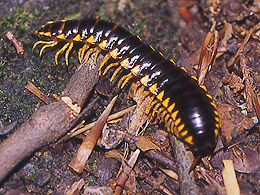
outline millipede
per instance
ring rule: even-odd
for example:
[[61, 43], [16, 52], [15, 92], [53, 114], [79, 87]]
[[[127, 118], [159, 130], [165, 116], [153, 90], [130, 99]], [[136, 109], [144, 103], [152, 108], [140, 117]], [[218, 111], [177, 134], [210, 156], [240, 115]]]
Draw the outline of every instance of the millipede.
[[[144, 43], [141, 38], [132, 34], [126, 29], [111, 22], [97, 19], [83, 19], [81, 20], [72, 20], [50, 21], [45, 25], [41, 26], [36, 32], [40, 39], [34, 44], [33, 49], [39, 44], [44, 44], [40, 51], [40, 57], [46, 48], [55, 46], [60, 43], [65, 43], [55, 54], [55, 61], [58, 65], [58, 55], [65, 51], [65, 61], [67, 66], [70, 53], [73, 48], [74, 44], [81, 44], [78, 54], [78, 58], [81, 63], [85, 55], [87, 61], [90, 55], [95, 54], [95, 63], [100, 52], [104, 52], [104, 57], [100, 64], [99, 73], [104, 75], [113, 67], [114, 72], [111, 77], [110, 82], [123, 69], [126, 73], [118, 80], [118, 87], [123, 88], [132, 78], [137, 77], [136, 88], [142, 87], [143, 97], [151, 96], [147, 110], [157, 114], [157, 117], [166, 124], [168, 131], [172, 133], [186, 145], [193, 153], [195, 158], [200, 158], [207, 155], [212, 155], [216, 145], [217, 139], [220, 129], [220, 117], [212, 98], [204, 85], [199, 85], [195, 76], [189, 76], [183, 67], [178, 67], [173, 60], [165, 58], [162, 53], [158, 52], [151, 46]], [[112, 64], [110, 60], [113, 60]]]

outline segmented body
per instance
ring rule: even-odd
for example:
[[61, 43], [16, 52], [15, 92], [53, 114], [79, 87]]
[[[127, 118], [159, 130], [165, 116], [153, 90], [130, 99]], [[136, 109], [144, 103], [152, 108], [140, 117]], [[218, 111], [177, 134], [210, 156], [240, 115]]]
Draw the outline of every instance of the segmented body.
[[[116, 67], [112, 76], [111, 80], [115, 77], [118, 72], [123, 68], [130, 71], [120, 79], [118, 86], [122, 88], [132, 77], [138, 77], [137, 85], [147, 90], [143, 95], [144, 97], [150, 95], [151, 97], [148, 107], [153, 113], [157, 112], [157, 116], [164, 121], [167, 126], [169, 131], [175, 135], [191, 149], [195, 155], [205, 156], [212, 153], [216, 145], [216, 139], [220, 129], [219, 115], [216, 109], [216, 105], [213, 103], [212, 98], [207, 92], [206, 87], [202, 85], [198, 85], [196, 78], [188, 76], [184, 68], [177, 67], [174, 61], [166, 59], [162, 54], [158, 52], [150, 46], [143, 43], [139, 37], [133, 35], [125, 29], [110, 22], [94, 19], [85, 19], [81, 20], [73, 20], [53, 22], [51, 21], [36, 31], [41, 40], [35, 43], [34, 47], [40, 44], [45, 44], [40, 51], [40, 56], [46, 47], [52, 47], [63, 41], [65, 42], [64, 46], [56, 53], [55, 58], [56, 63], [60, 53], [66, 50], [65, 55], [66, 64], [68, 64], [68, 56], [75, 43], [80, 43], [84, 45], [78, 50], [78, 57], [81, 62], [86, 51], [88, 58], [93, 52], [97, 56], [102, 51], [106, 51], [106, 54], [100, 65], [100, 73], [105, 74], [111, 67]], [[114, 59], [115, 63], [107, 63], [110, 58]]]

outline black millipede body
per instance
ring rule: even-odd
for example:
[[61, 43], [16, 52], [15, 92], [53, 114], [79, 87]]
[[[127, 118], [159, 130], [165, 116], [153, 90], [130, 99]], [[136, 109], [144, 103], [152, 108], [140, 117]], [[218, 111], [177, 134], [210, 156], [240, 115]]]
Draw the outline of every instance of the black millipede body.
[[[81, 20], [63, 20], [56, 22], [51, 21], [36, 31], [41, 40], [35, 43], [33, 49], [39, 44], [44, 44], [40, 51], [40, 56], [46, 47], [53, 47], [62, 41], [66, 44], [56, 53], [55, 58], [56, 63], [60, 53], [66, 50], [65, 55], [66, 64], [68, 65], [68, 56], [75, 43], [83, 44], [78, 53], [79, 62], [81, 62], [86, 52], [87, 58], [93, 53], [95, 53], [95, 60], [101, 51], [106, 52], [106, 54], [100, 65], [100, 73], [105, 74], [111, 67], [116, 67], [111, 78], [111, 81], [123, 67], [129, 72], [123, 76], [119, 81], [118, 86], [123, 88], [128, 81], [134, 77], [138, 77], [137, 86], [141, 87], [147, 91], [143, 96], [151, 95], [150, 103], [148, 107], [153, 113], [157, 112], [157, 116], [164, 121], [168, 128], [168, 130], [176, 136], [190, 148], [196, 156], [203, 156], [211, 154], [215, 148], [216, 144], [216, 139], [220, 129], [219, 115], [216, 109], [216, 105], [213, 103], [212, 98], [207, 92], [206, 87], [202, 85], [198, 85], [196, 78], [187, 74], [184, 68], [176, 66], [173, 60], [168, 60], [159, 52], [152, 47], [143, 43], [139, 37], [133, 35], [125, 29], [110, 22], [96, 19], [85, 19]], [[114, 63], [107, 63], [111, 57]]]

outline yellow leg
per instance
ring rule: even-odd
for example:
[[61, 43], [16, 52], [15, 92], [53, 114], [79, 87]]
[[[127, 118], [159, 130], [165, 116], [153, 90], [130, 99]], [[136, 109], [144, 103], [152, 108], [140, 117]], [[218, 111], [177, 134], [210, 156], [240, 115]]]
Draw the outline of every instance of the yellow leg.
[[95, 48], [92, 48], [88, 50], [85, 56], [85, 62], [87, 62], [91, 54], [94, 52]]
[[153, 110], [152, 115], [153, 116], [157, 110], [158, 110], [161, 105], [161, 102], [160, 102], [156, 104]]
[[147, 107], [145, 113], [148, 115], [152, 107], [152, 103], [155, 97], [155, 95], [153, 95], [150, 99]]
[[78, 59], [81, 64], [82, 59], [81, 58], [81, 54], [83, 49], [81, 47], [78, 51]]
[[164, 110], [161, 114], [161, 120], [166, 121], [166, 117], [165, 117], [168, 112], [168, 111], [164, 109]]
[[164, 120], [167, 125], [168, 121], [168, 120], [170, 117], [169, 113], [168, 115], [167, 113], [164, 119]]
[[119, 62], [114, 62], [116, 63], [112, 63], [107, 66], [103, 73], [104, 76], [106, 73], [107, 73], [109, 69], [115, 66], [119, 65]]
[[149, 91], [147, 91], [144, 93], [145, 94], [141, 96], [140, 103], [138, 104], [141, 104], [144, 100], [145, 98], [151, 94]]
[[80, 64], [82, 62], [84, 55], [85, 51], [89, 48], [90, 44], [86, 44], [88, 43], [84, 44], [82, 48], [79, 49], [78, 53], [78, 57]]
[[118, 87], [119, 89], [122, 82], [121, 90], [129, 80], [135, 76], [130, 72], [129, 74], [125, 75], [119, 80], [118, 85]]
[[33, 51], [35, 47], [39, 44], [48, 44], [48, 45], [53, 43], [54, 42], [56, 41], [38, 41], [34, 44], [33, 49]]
[[39, 56], [41, 56], [45, 48], [46, 49], [48, 47], [52, 47], [58, 44], [58, 42], [52, 41], [51, 43], [49, 42], [51, 44], [47, 44], [45, 45], [41, 48]]
[[132, 74], [130, 74], [125, 80], [122, 85], [121, 88], [121, 89], [127, 84], [129, 80], [130, 80], [135, 76]]
[[[119, 66], [114, 72], [110, 80], [111, 83], [115, 77], [122, 68], [122, 66]], [[119, 87], [118, 86], [118, 88], [119, 88]]]
[[157, 118], [161, 120], [164, 119], [161, 117], [161, 113], [164, 112], [162, 111], [166, 109], [164, 107], [160, 107], [157, 113]]
[[141, 87], [141, 83], [142, 82], [138, 81], [135, 83], [135, 87], [133, 92], [135, 97], [135, 93], [136, 94], [138, 88], [139, 88], [140, 85]]
[[67, 49], [70, 44], [71, 43], [66, 43], [55, 55], [55, 62], [57, 66], [58, 64], [58, 58], [59, 54], [63, 52], [63, 51]]
[[108, 52], [103, 59], [100, 64], [99, 71], [99, 75], [101, 75], [101, 70], [102, 68], [105, 64], [111, 57], [111, 56]]
[[154, 100], [151, 104], [152, 107], [160, 101], [156, 99], [157, 100]]
[[175, 125], [173, 120], [170, 118], [167, 124], [168, 127], [171, 133], [172, 133], [178, 137], [178, 134], [175, 133], [177, 133]]
[[95, 51], [94, 64], [96, 64], [97, 58], [99, 54], [99, 53], [103, 50], [97, 47], [98, 48], [96, 52]]
[[68, 66], [68, 62], [69, 54], [73, 47], [73, 42], [71, 42], [65, 54], [65, 61], [67, 66]]

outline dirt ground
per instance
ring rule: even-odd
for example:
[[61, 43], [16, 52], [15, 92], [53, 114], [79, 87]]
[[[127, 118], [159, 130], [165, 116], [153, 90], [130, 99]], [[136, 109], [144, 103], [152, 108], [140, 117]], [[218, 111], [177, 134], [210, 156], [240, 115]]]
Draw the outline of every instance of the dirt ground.
[[[58, 66], [54, 62], [55, 49], [47, 49], [43, 52], [43, 56], [39, 58], [39, 48], [32, 50], [33, 45], [38, 39], [34, 32], [42, 25], [51, 20], [94, 18], [99, 18], [111, 21], [126, 28], [132, 33], [141, 37], [144, 42], [151, 45], [159, 51], [163, 53], [166, 58], [174, 59], [178, 66], [183, 66], [189, 74], [196, 76], [201, 48], [205, 44], [204, 39], [209, 31], [217, 33], [212, 48], [216, 45], [210, 69], [207, 73], [204, 83], [217, 106], [219, 111], [222, 125], [221, 134], [218, 138], [217, 152], [213, 156], [210, 162], [204, 161], [197, 170], [197, 174], [191, 173], [192, 177], [196, 178], [196, 184], [202, 194], [225, 194], [226, 190], [222, 176], [223, 166], [222, 159], [233, 159], [237, 179], [241, 194], [260, 194], [260, 166], [259, 127], [260, 107], [258, 102], [260, 85], [259, 75], [260, 33], [259, 21], [260, 17], [260, 2], [256, 0], [215, 0], [211, 1], [205, 0], [198, 1], [172, 0], [163, 1], [125, 0], [114, 1], [100, 0], [79, 1], [71, 0], [37, 0], [33, 1], [11, 0], [12, 1], [0, 1], [0, 143], [4, 142], [20, 126], [27, 121], [30, 116], [45, 103], [29, 92], [25, 87], [29, 81], [39, 88], [42, 92], [50, 97], [54, 94], [61, 93], [79, 64], [75, 49], [70, 55], [68, 68], [65, 64], [64, 54], [60, 56]], [[82, 135], [55, 146], [46, 146], [38, 150], [19, 164], [0, 185], [0, 194], [63, 194], [74, 182], [84, 178], [84, 189], [88, 186], [109, 186], [117, 176], [121, 165], [121, 161], [106, 155], [106, 151], [99, 143], [88, 161], [90, 171], [85, 171], [79, 176], [68, 168], [69, 163], [75, 154], [82, 140]], [[177, 181], [159, 169], [161, 164], [152, 160], [150, 155], [142, 154], [137, 163], [132, 183], [126, 185], [124, 193], [133, 194], [183, 194], [182, 177]], [[92, 94], [90, 102], [96, 102], [90, 111], [85, 123], [92, 122], [99, 117], [114, 95], [120, 93], [119, 99], [115, 106], [115, 110], [120, 110], [136, 103], [128, 97], [129, 87], [121, 92], [115, 87], [106, 89], [110, 74], [99, 83]], [[160, 146], [167, 155], [174, 153], [163, 123], [153, 118], [144, 133]], [[23, 52], [19, 54], [13, 43], [5, 35], [10, 31], [21, 44]], [[125, 149], [123, 142], [113, 148], [123, 154]], [[211, 28], [214, 23], [216, 28]]]

